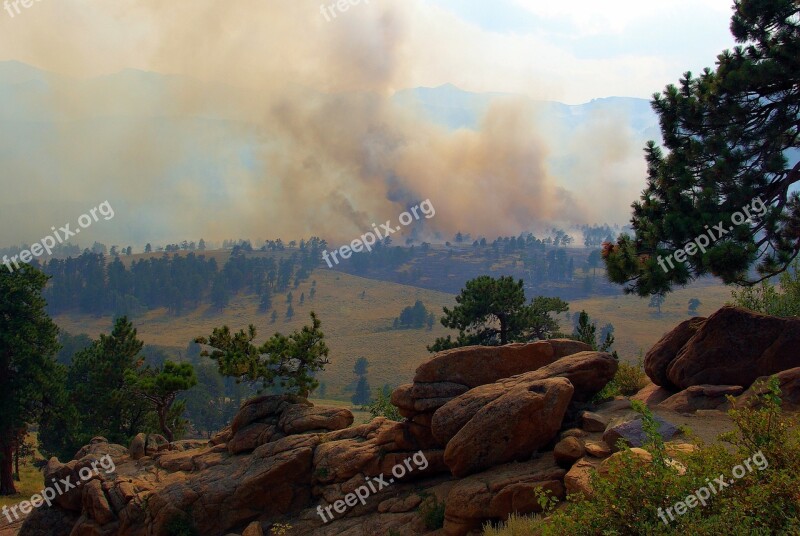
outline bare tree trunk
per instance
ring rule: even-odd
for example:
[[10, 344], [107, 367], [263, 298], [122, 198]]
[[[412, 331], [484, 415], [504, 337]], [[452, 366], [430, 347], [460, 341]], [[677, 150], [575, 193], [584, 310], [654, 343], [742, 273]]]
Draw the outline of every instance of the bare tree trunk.
[[169, 407], [163, 407], [158, 409], [158, 413], [160, 428], [168, 442], [171, 443], [174, 441], [174, 433], [169, 427], [167, 423], [167, 419], [169, 411]]
[[0, 496], [9, 495], [16, 495], [17, 493], [13, 478], [13, 442], [6, 438], [0, 438]]
[[16, 478], [14, 479], [18, 482], [21, 482], [21, 479], [19, 466], [20, 450], [21, 446], [20, 442], [17, 442], [14, 451], [15, 472]]

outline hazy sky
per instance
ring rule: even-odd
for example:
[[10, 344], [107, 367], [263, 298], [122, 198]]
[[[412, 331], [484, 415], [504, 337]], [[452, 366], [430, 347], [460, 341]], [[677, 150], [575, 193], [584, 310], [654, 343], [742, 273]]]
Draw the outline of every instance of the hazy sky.
[[[325, 89], [393, 89], [451, 83], [468, 90], [515, 92], [574, 104], [609, 95], [647, 97], [689, 69], [698, 70], [711, 64], [718, 53], [733, 44], [728, 29], [731, 0], [661, 0], [657, 2], [622, 0], [398, 0], [364, 0], [327, 22], [318, 0], [113, 0], [39, 0], [12, 18], [6, 11], [0, 12], [0, 59], [14, 59], [58, 72], [81, 76], [108, 74], [126, 67], [253, 83], [252, 69], [269, 69], [279, 55], [289, 52], [297, 60], [284, 71], [301, 83]], [[336, 53], [353, 55], [352, 62], [380, 61], [382, 52], [392, 74], [388, 80], [328, 79], [314, 75], [315, 63]], [[343, 31], [352, 34], [351, 43], [370, 50], [330, 49], [341, 41]], [[279, 45], [270, 37], [275, 34], [282, 36]], [[390, 52], [384, 47], [397, 44]]]
[[[0, 9], [0, 61], [14, 60], [71, 78], [17, 84], [20, 69], [6, 64], [0, 92], [22, 110], [18, 113], [0, 98], [0, 116], [17, 120], [0, 124], [0, 244], [31, 242], [106, 199], [115, 207], [116, 218], [95, 227], [86, 239], [123, 245], [189, 239], [323, 236], [345, 240], [399, 214], [410, 204], [430, 198], [438, 212], [428, 231], [515, 234], [554, 223], [625, 223], [644, 184], [643, 140], [621, 113], [598, 113], [586, 119], [575, 134], [540, 118], [530, 99], [580, 103], [607, 96], [649, 97], [688, 71], [713, 65], [718, 53], [734, 44], [728, 30], [731, 0], [481, 0], [362, 0], [342, 13], [331, 0], [184, 0], [37, 0], [13, 16]], [[529, 97], [493, 104], [474, 130], [447, 130], [424, 116], [398, 109], [390, 96], [400, 89], [453, 84], [468, 91], [512, 93]], [[109, 79], [102, 77], [128, 69], [183, 77], [152, 77], [133, 70]]]

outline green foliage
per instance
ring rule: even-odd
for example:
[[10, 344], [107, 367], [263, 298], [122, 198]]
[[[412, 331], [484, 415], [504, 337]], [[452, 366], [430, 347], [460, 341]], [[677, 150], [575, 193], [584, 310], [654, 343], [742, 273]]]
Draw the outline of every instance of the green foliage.
[[367, 380], [366, 376], [360, 376], [358, 380], [355, 392], [351, 398], [352, 403], [355, 405], [362, 405], [369, 404], [371, 399], [371, 389]]
[[176, 515], [167, 522], [164, 528], [166, 536], [199, 536], [199, 532], [192, 522], [188, 515], [182, 514], [180, 515]]
[[631, 396], [635, 394], [647, 385], [648, 379], [643, 369], [643, 360], [641, 356], [635, 365], [620, 361], [618, 363], [618, 368], [613, 379], [594, 397], [594, 401], [598, 403], [603, 401], [612, 399], [617, 396]]
[[593, 350], [605, 352], [610, 350], [616, 340], [613, 335], [614, 327], [609, 325], [603, 328], [604, 337], [598, 342], [596, 323], [592, 322], [585, 310], [580, 312], [572, 337], [574, 339], [583, 342], [591, 346]]
[[652, 295], [650, 301], [648, 305], [649, 308], [653, 308], [657, 310], [657, 314], [661, 316], [661, 307], [665, 300], [665, 296], [658, 294], [654, 294], [656, 295]]
[[125, 316], [116, 320], [110, 335], [101, 334], [99, 339], [94, 341], [91, 346], [76, 354], [69, 372], [68, 385], [71, 398], [80, 420], [79, 426], [73, 435], [75, 444], [79, 446], [87, 443], [93, 436], [102, 435], [114, 443], [128, 444], [131, 438], [142, 429], [150, 408], [146, 401], [134, 395], [125, 379], [128, 373], [139, 373], [144, 360], [141, 354], [144, 343], [137, 338], [137, 331]]
[[384, 417], [390, 420], [397, 421], [402, 421], [403, 417], [399, 412], [398, 408], [391, 403], [390, 396], [385, 390], [381, 390], [378, 394], [377, 398], [373, 399], [369, 406], [369, 412], [373, 418], [378, 417]]
[[414, 305], [404, 308], [400, 315], [395, 320], [394, 325], [396, 329], [418, 329], [424, 327], [432, 313], [429, 312], [421, 300], [417, 300]]
[[159, 429], [170, 443], [175, 439], [174, 423], [180, 420], [180, 416], [185, 408], [185, 402], [176, 403], [176, 399], [179, 394], [197, 385], [197, 378], [193, 366], [189, 363], [176, 363], [167, 360], [162, 367], [155, 369], [147, 367], [138, 371], [127, 370], [125, 374], [126, 387], [136, 396], [150, 404], [157, 416]]
[[354, 365], [354, 374], [358, 376], [365, 376], [368, 371], [369, 363], [368, 359], [362, 356], [357, 359]]
[[780, 275], [778, 287], [766, 280], [755, 286], [743, 287], [731, 291], [734, 304], [760, 313], [782, 317], [789, 317], [800, 316], [800, 261], [794, 260], [790, 269]]
[[13, 273], [0, 265], [0, 361], [0, 495], [10, 495], [16, 493], [12, 475], [12, 461], [13, 451], [19, 436], [29, 423], [36, 422], [42, 418], [46, 408], [51, 408], [63, 392], [64, 367], [55, 360], [58, 344], [57, 339], [58, 329], [45, 311], [46, 304], [41, 295], [49, 279], [42, 272], [28, 265], [23, 265]]
[[[712, 274], [726, 283], [747, 283], [782, 272], [797, 255], [797, 231], [800, 220], [800, 198], [792, 186], [800, 180], [800, 166], [789, 156], [800, 147], [798, 132], [798, 107], [800, 103], [800, 35], [797, 24], [799, 7], [796, 0], [736, 0], [731, 30], [739, 46], [718, 55], [716, 69], [705, 69], [698, 78], [689, 73], [654, 98], [653, 107], [659, 115], [665, 151], [650, 141], [647, 146], [648, 184], [639, 201], [633, 204], [633, 237], [625, 234], [603, 248], [609, 279], [642, 296], [666, 293], [704, 275]], [[667, 257], [719, 224], [734, 228], [709, 246], [666, 271], [659, 265], [658, 256]], [[751, 212], [742, 219], [731, 219], [746, 207]], [[749, 269], [754, 266], [758, 275], [752, 278]]]
[[291, 524], [285, 523], [275, 523], [270, 529], [269, 536], [285, 536], [289, 535], [292, 528]]
[[[593, 492], [592, 499], [572, 496], [546, 520], [526, 519], [528, 534], [592, 536], [599, 534], [630, 535], [690, 534], [695, 535], [733, 534], [749, 535], [796, 534], [800, 528], [800, 505], [796, 497], [800, 479], [800, 429], [796, 418], [782, 413], [778, 381], [772, 378], [754, 405], [729, 411], [736, 426], [734, 431], [720, 436], [731, 448], [721, 443], [702, 445], [693, 453], [670, 455], [669, 445], [664, 443], [658, 433], [658, 424], [644, 404], [634, 404], [634, 408], [642, 414], [643, 426], [648, 438], [644, 448], [654, 456], [652, 462], [639, 461], [625, 448], [621, 456], [610, 462], [608, 475], [602, 478], [595, 474], [591, 479]], [[664, 512], [722, 475], [727, 482], [736, 466], [746, 467], [745, 460], [751, 463], [751, 470], [747, 470], [729, 486], [714, 493], [705, 505], [699, 504], [670, 521]], [[514, 534], [501, 529], [487, 534], [502, 535]], [[764, 458], [758, 463], [755, 456], [760, 452]]]
[[444, 521], [446, 505], [445, 501], [439, 502], [437, 496], [430, 496], [422, 502], [419, 508], [419, 512], [426, 527], [431, 530], [441, 529], [444, 525]]
[[210, 346], [212, 351], [205, 350], [200, 354], [216, 361], [221, 374], [235, 378], [239, 381], [260, 381], [265, 388], [277, 386], [290, 393], [306, 397], [319, 385], [313, 375], [324, 368], [329, 362], [328, 358], [329, 350], [324, 341], [324, 335], [320, 329], [321, 323], [315, 313], [311, 311], [312, 326], [306, 326], [288, 336], [278, 333], [274, 335], [262, 345], [257, 347], [252, 343], [256, 336], [256, 328], [251, 324], [246, 333], [243, 329], [233, 335], [228, 326], [214, 329], [210, 338], [200, 337], [195, 340], [196, 343]]
[[522, 280], [514, 281], [512, 277], [501, 277], [496, 279], [489, 276], [481, 276], [467, 282], [465, 287], [456, 298], [457, 305], [451, 310], [445, 307], [441, 322], [443, 326], [460, 331], [456, 342], [449, 337], [439, 338], [428, 349], [431, 353], [451, 348], [472, 345], [504, 345], [510, 342], [519, 342], [548, 338], [558, 330], [558, 322], [551, 317], [551, 313], [558, 314], [568, 310], [568, 304], [557, 298], [538, 297], [526, 306]]

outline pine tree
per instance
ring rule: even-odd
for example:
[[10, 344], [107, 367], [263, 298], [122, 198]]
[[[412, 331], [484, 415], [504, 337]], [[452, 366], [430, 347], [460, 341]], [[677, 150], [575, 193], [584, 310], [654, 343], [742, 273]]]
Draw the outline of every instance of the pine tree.
[[[710, 273], [725, 282], [749, 285], [786, 270], [800, 250], [800, 199], [794, 185], [800, 181], [800, 162], [792, 155], [800, 146], [798, 111], [800, 104], [800, 33], [797, 21], [799, 10], [797, 0], [736, 0], [731, 30], [739, 46], [718, 56], [716, 69], [706, 69], [698, 78], [687, 72], [677, 86], [669, 85], [652, 103], [660, 119], [664, 149], [649, 141], [647, 146], [648, 184], [639, 201], [633, 204], [633, 236], [621, 235], [614, 244], [606, 243], [603, 252], [610, 280], [641, 296], [664, 293]], [[709, 245], [694, 248], [695, 253], [671, 265], [665, 259], [715, 228]], [[756, 267], [756, 274], [751, 276], [750, 267]], [[749, 213], [742, 217], [745, 206]]]
[[48, 278], [40, 271], [29, 265], [24, 265], [12, 273], [4, 268], [0, 269], [0, 359], [0, 495], [15, 495], [16, 490], [13, 478], [13, 457], [16, 446], [28, 424], [39, 420], [44, 408], [50, 406], [53, 399], [63, 390], [64, 368], [56, 362], [55, 355], [58, 349], [57, 335], [58, 329], [45, 311], [46, 303], [42, 296]]
[[287, 336], [277, 333], [259, 347], [252, 344], [257, 334], [255, 326], [250, 325], [247, 331], [241, 330], [233, 334], [227, 326], [214, 329], [210, 338], [199, 337], [194, 342], [209, 346], [211, 350], [204, 350], [201, 355], [212, 358], [217, 363], [221, 374], [235, 378], [239, 381], [260, 381], [264, 387], [278, 386], [290, 393], [307, 398], [319, 384], [313, 375], [330, 363], [328, 359], [329, 350], [324, 341], [324, 335], [320, 329], [321, 323], [315, 313], [310, 312], [312, 323]]

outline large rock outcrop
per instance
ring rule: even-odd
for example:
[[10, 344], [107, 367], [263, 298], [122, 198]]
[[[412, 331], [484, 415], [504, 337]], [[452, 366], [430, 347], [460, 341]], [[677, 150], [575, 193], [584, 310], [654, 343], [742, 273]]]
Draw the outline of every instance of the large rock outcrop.
[[[353, 427], [353, 415], [346, 409], [313, 406], [307, 400], [286, 395], [257, 397], [244, 403], [230, 425], [207, 442], [189, 441], [177, 442], [144, 451], [147, 437], [139, 437], [130, 450], [97, 437], [65, 465], [53, 458], [45, 470], [47, 478], [62, 478], [79, 472], [107, 453], [117, 463], [114, 472], [97, 475], [84, 485], [61, 496], [53, 510], [35, 510], [24, 524], [20, 536], [46, 536], [48, 523], [56, 519], [65, 524], [64, 536], [155, 536], [168, 533], [171, 526], [194, 527], [200, 536], [269, 533], [274, 523], [287, 521], [294, 532], [314, 536], [360, 536], [364, 534], [434, 535], [417, 510], [432, 502], [447, 505], [444, 533], [461, 536], [490, 519], [537, 511], [536, 488], [547, 488], [557, 496], [564, 497], [564, 477], [571, 464], [585, 452], [600, 458], [610, 454], [598, 431], [572, 430], [563, 434], [557, 462], [552, 451], [570, 409], [598, 392], [616, 372], [616, 361], [607, 354], [585, 351], [585, 345], [568, 341], [549, 341], [505, 348], [469, 349], [439, 354], [419, 368], [417, 381], [394, 392], [409, 416], [403, 423], [380, 418]], [[488, 366], [479, 359], [500, 364], [502, 355], [512, 356], [509, 365]], [[364, 500], [353, 501], [354, 492], [373, 488]], [[437, 421], [444, 443], [434, 437], [430, 426]], [[334, 513], [328, 520], [318, 512]]]
[[800, 319], [771, 317], [737, 307], [725, 306], [706, 319], [695, 319], [683, 323], [662, 338], [645, 357], [645, 370], [654, 383], [663, 386], [683, 390], [695, 385], [732, 385], [747, 388], [758, 378], [800, 366], [800, 354], [795, 350], [800, 344]]
[[681, 323], [661, 338], [645, 355], [644, 364], [645, 372], [657, 386], [661, 386], [669, 389], [675, 387], [668, 378], [668, 367], [687, 343], [706, 322], [706, 318], [700, 317], [695, 317]]
[[616, 360], [608, 353], [586, 351], [562, 358], [548, 365], [527, 373], [504, 379], [492, 384], [481, 386], [459, 396], [450, 401], [435, 412], [432, 420], [431, 429], [434, 437], [440, 444], [447, 445], [454, 436], [487, 405], [513, 390], [525, 388], [542, 380], [559, 377], [568, 379], [573, 387], [573, 400], [585, 401], [601, 390], [613, 377], [618, 367]]
[[554, 339], [529, 343], [520, 343], [497, 347], [472, 346], [440, 352], [417, 368], [413, 383], [400, 386], [392, 394], [392, 403], [397, 406], [403, 416], [428, 427], [433, 413], [452, 399], [471, 389], [520, 374], [536, 370], [563, 357], [592, 349], [584, 343], [566, 339]]
[[523, 461], [552, 440], [561, 427], [563, 418], [575, 390], [567, 378], [553, 378], [533, 382], [511, 389], [479, 410], [474, 416], [447, 444], [444, 460], [455, 477], [461, 477], [510, 461]]
[[487, 471], [463, 479], [454, 485], [447, 498], [444, 531], [447, 536], [460, 536], [480, 527], [486, 519], [505, 519], [511, 513], [528, 514], [542, 511], [537, 499], [536, 489], [548, 490], [556, 497], [563, 499], [565, 495], [565, 488], [563, 482], [566, 471], [557, 465], [552, 454], [548, 454], [539, 459], [522, 463], [511, 463], [495, 467]]

